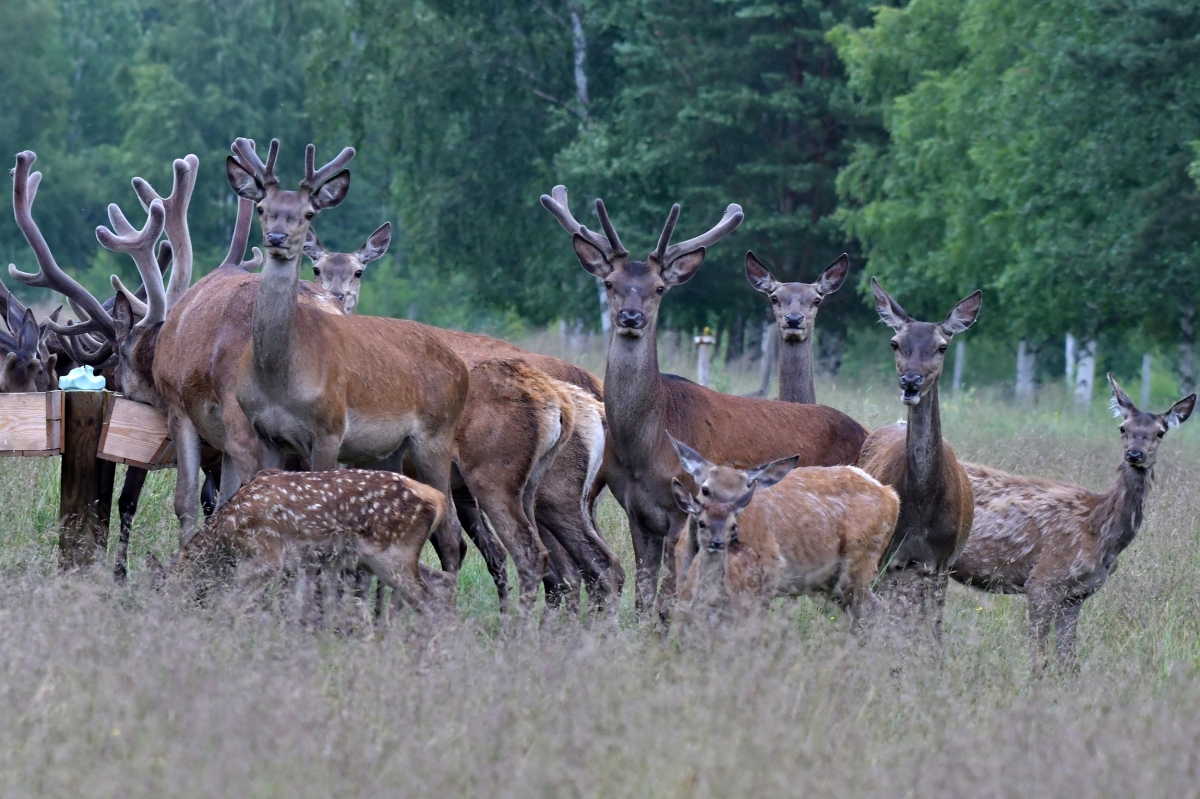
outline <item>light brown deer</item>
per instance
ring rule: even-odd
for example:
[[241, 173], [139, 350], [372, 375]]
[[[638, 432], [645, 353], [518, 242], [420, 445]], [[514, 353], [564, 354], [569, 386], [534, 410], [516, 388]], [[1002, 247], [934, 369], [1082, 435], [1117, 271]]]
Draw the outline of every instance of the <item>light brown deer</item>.
[[900, 516], [882, 561], [881, 594], [905, 605], [915, 605], [923, 617], [931, 618], [934, 636], [940, 636], [941, 613], [949, 568], [966, 544], [971, 529], [973, 510], [971, 486], [950, 445], [942, 439], [937, 385], [949, 341], [975, 322], [981, 307], [981, 292], [977, 291], [959, 302], [940, 324], [916, 321], [872, 279], [873, 296], [880, 318], [897, 333], [891, 340], [903, 403], [908, 407], [908, 420], [874, 431], [863, 445], [858, 465], [879, 481], [896, 489], [901, 501]]
[[[648, 611], [655, 603], [664, 548], [671, 553], [688, 518], [675, 501], [671, 480], [684, 475], [666, 430], [718, 462], [745, 469], [772, 459], [798, 454], [801, 465], [835, 465], [855, 462], [867, 431], [844, 413], [824, 406], [776, 402], [725, 395], [659, 371], [656, 338], [657, 315], [664, 292], [691, 279], [702, 263], [708, 248], [737, 228], [743, 217], [740, 207], [731, 203], [719, 224], [700, 236], [671, 246], [670, 240], [679, 215], [679, 205], [673, 207], [657, 244], [645, 261], [633, 261], [621, 243], [601, 201], [595, 204], [604, 235], [588, 230], [571, 216], [565, 187], [559, 186], [540, 200], [572, 237], [574, 251], [583, 269], [603, 280], [614, 330], [608, 347], [604, 401], [610, 441], [605, 467], [606, 482], [627, 514], [637, 562], [637, 608]], [[668, 556], [658, 617], [667, 620], [675, 592], [674, 558]]]
[[[586, 582], [593, 608], [616, 607], [607, 601], [619, 594], [625, 577], [618, 560], [593, 525], [590, 503], [603, 450], [604, 435], [600, 383], [593, 375], [563, 360], [525, 351], [506, 342], [474, 334], [440, 330], [440, 338], [473, 368], [497, 358], [523, 363], [539, 372], [518, 394], [534, 397], [548, 379], [575, 387], [569, 391], [547, 391], [546, 400], [570, 402], [573, 407], [563, 409], [577, 420], [541, 481], [535, 497], [536, 513], [532, 513], [548, 556], [545, 584], [548, 605], [564, 604], [572, 608], [578, 605], [581, 582]], [[324, 289], [343, 300], [346, 313], [354, 313], [365, 266], [385, 253], [390, 241], [390, 225], [384, 224], [354, 253], [328, 252], [310, 226], [304, 252], [313, 262], [313, 272]], [[455, 495], [455, 505], [463, 525], [480, 546], [503, 602], [507, 591], [503, 553], [490, 550], [485, 544], [491, 536], [475, 509], [475, 500], [465, 493]], [[503, 429], [505, 401], [497, 399], [487, 404], [479, 397], [468, 406], [468, 414], [484, 408], [489, 412], [487, 425], [498, 438], [516, 439], [530, 420], [514, 419], [511, 433]], [[534, 467], [507, 457], [474, 467], [496, 470], [499, 462], [518, 475]], [[522, 416], [527, 415], [525, 402], [511, 407]], [[513, 373], [512, 381], [524, 380], [520, 373]], [[514, 474], [502, 479], [515, 485]]]
[[798, 457], [783, 458], [745, 471], [713, 464], [692, 448], [672, 439], [680, 461], [700, 489], [693, 493], [677, 478], [671, 482], [678, 507], [692, 517], [688, 535], [681, 536], [676, 552], [677, 568], [683, 577], [676, 609], [677, 617], [713, 622], [765, 611], [773, 597], [812, 595], [826, 596], [847, 610], [853, 621], [861, 622], [873, 611], [877, 601], [870, 587], [880, 558], [894, 528], [900, 507], [896, 492], [854, 466], [796, 468]]
[[445, 513], [444, 493], [396, 473], [347, 469], [330, 472], [298, 472], [264, 471], [242, 487], [194, 537], [183, 546], [170, 567], [175, 578], [189, 578], [200, 590], [209, 590], [233, 581], [242, 592], [254, 594], [287, 568], [299, 565], [307, 558], [340, 561], [345, 568], [366, 567], [415, 610], [427, 611], [453, 605], [454, 576], [419, 565], [420, 551]]
[[778, 282], [767, 267], [751, 252], [747, 252], [745, 260], [746, 277], [752, 286], [769, 297], [780, 334], [779, 361], [780, 400], [808, 404], [816, 404], [813, 352], [813, 332], [818, 309], [823, 299], [843, 286], [849, 269], [848, 254], [842, 254], [829, 265], [815, 283]]
[[974, 464], [964, 464], [974, 492], [975, 516], [970, 538], [951, 570], [952, 578], [991, 593], [1026, 594], [1035, 662], [1041, 660], [1053, 629], [1058, 657], [1065, 666], [1073, 662], [1078, 618], [1083, 602], [1099, 590], [1116, 568], [1119, 555], [1132, 543], [1143, 521], [1145, 500], [1152, 485], [1158, 447], [1166, 433], [1187, 420], [1195, 407], [1196, 394], [1181, 399], [1162, 415], [1138, 410], [1110, 373], [1114, 412], [1122, 420], [1120, 428], [1123, 455], [1114, 485], [1104, 494], [1066, 483], [1014, 475]]

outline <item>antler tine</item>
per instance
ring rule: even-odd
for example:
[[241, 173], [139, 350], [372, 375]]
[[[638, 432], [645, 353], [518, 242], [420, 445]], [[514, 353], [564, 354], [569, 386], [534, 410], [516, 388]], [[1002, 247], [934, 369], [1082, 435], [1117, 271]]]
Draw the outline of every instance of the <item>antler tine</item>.
[[90, 349], [79, 340], [84, 336], [77, 337], [69, 333], [58, 333], [58, 341], [59, 345], [71, 360], [81, 364], [86, 364], [99, 368], [107, 364], [114, 354], [112, 344], [106, 340], [96, 349]]
[[264, 257], [262, 251], [257, 247], [252, 247], [252, 258], [243, 261], [238, 265], [245, 271], [252, 272], [261, 267]]
[[346, 147], [332, 160], [320, 169], [314, 171], [315, 161], [315, 145], [311, 143], [306, 146], [305, 157], [305, 178], [300, 184], [302, 188], [307, 188], [311, 190], [317, 190], [335, 174], [345, 167], [353, 158], [357, 152], [351, 147]]
[[679, 256], [703, 247], [710, 247], [722, 238], [735, 230], [742, 222], [744, 215], [739, 204], [729, 204], [720, 222], [706, 233], [694, 238], [668, 247], [664, 255], [663, 264], [669, 263]]
[[240, 265], [248, 243], [255, 204], [249, 200], [238, 197], [236, 221], [228, 252], [220, 267]]
[[672, 207], [665, 225], [661, 233], [660, 238], [652, 256], [662, 264], [664, 261], [669, 243], [680, 214], [681, 206], [676, 202]]
[[[133, 258], [147, 292], [147, 312], [137, 326], [144, 327], [164, 322], [167, 309], [167, 295], [154, 253], [154, 246], [164, 227], [166, 214], [161, 200], [155, 199], [150, 205], [150, 214], [142, 231], [134, 231], [124, 235], [117, 235], [103, 226], [96, 227], [96, 236], [101, 245], [107, 249], [128, 254]], [[120, 210], [115, 204], [109, 204], [109, 218], [118, 228], [118, 220], [124, 220]]]
[[232, 148], [233, 154], [241, 163], [243, 167], [254, 174], [264, 186], [277, 185], [279, 180], [274, 174], [274, 168], [279, 148], [279, 139], [272, 139], [269, 150], [267, 163], [264, 165], [257, 155], [254, 142], [243, 137], [238, 137], [233, 144]]
[[12, 173], [14, 180], [14, 214], [17, 223], [34, 253], [40, 270], [35, 274], [21, 272], [13, 265], [9, 264], [9, 273], [14, 279], [31, 286], [51, 288], [77, 303], [84, 311], [94, 328], [110, 339], [116, 335], [112, 320], [99, 301], [58, 266], [45, 240], [33, 219], [31, 209], [42, 174], [38, 172], [30, 174], [30, 169], [37, 156], [31, 151], [25, 151], [17, 155], [15, 168]]
[[628, 255], [628, 251], [622, 245], [610, 220], [603, 202], [601, 199], [597, 198], [596, 203], [596, 211], [612, 249], [612, 257], [622, 257]]
[[610, 260], [613, 256], [613, 249], [608, 239], [582, 225], [574, 218], [569, 209], [567, 188], [562, 185], [557, 185], [552, 190], [552, 195], [542, 195], [540, 199], [542, 204], [557, 220], [568, 233], [581, 235], [590, 243], [601, 251], [605, 258]]
[[188, 208], [195, 187], [198, 169], [198, 158], [192, 153], [181, 159], [175, 159], [172, 166], [174, 171], [172, 193], [163, 199], [147, 181], [139, 177], [133, 178], [133, 184], [144, 209], [148, 212], [152, 202], [157, 199], [162, 203], [166, 216], [165, 229], [174, 251], [174, 267], [166, 290], [168, 307], [172, 307], [190, 287], [193, 263], [192, 246], [187, 218]]

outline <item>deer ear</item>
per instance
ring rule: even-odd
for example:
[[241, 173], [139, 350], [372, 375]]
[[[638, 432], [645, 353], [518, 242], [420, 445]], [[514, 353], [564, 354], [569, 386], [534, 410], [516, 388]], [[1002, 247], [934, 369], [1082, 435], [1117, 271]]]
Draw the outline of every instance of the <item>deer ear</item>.
[[672, 478], [672, 490], [677, 505], [683, 512], [694, 515], [700, 513], [702, 509], [696, 499], [687, 489], [678, 478]]
[[305, 242], [303, 246], [303, 254], [315, 263], [327, 254], [322, 245], [314, 228], [311, 225], [306, 232]]
[[40, 331], [34, 317], [32, 309], [27, 308], [22, 318], [17, 338], [21, 351], [36, 356], [40, 337]]
[[913, 320], [903, 309], [879, 284], [873, 276], [871, 282], [872, 293], [878, 314], [884, 323], [894, 330], [898, 331], [906, 324]]
[[133, 308], [126, 295], [119, 290], [115, 297], [112, 312], [112, 316], [117, 342], [124, 342], [129, 336], [135, 322]]
[[748, 482], [752, 484], [756, 484], [764, 489], [773, 486], [784, 478], [799, 464], [800, 455], [790, 457], [777, 460], [750, 470], [746, 473]]
[[390, 222], [385, 222], [370, 235], [367, 240], [357, 253], [357, 257], [361, 264], [365, 265], [384, 256], [390, 244], [392, 233]]
[[340, 204], [347, 196], [350, 185], [350, 173], [349, 169], [344, 169], [323, 184], [310, 198], [313, 208], [318, 211], [334, 207]]
[[601, 250], [590, 243], [580, 233], [575, 233], [572, 238], [573, 248], [582, 267], [588, 272], [601, 279], [605, 278], [613, 271], [613, 267], [605, 257]]
[[45, 360], [45, 369], [47, 376], [48, 390], [52, 391], [58, 389], [56, 368], [57, 360], [57, 353], [48, 356]]
[[837, 291], [843, 284], [848, 274], [850, 262], [847, 254], [843, 253], [824, 270], [817, 283], [816, 289], [823, 296]]
[[238, 196], [256, 203], [262, 200], [266, 195], [264, 187], [252, 173], [243, 168], [233, 156], [226, 156], [226, 163], [227, 178], [231, 187]]
[[692, 278], [703, 262], [706, 254], [706, 247], [701, 247], [676, 257], [662, 268], [661, 277], [668, 286], [676, 286], [685, 283]]
[[667, 435], [675, 450], [685, 471], [692, 476], [697, 483], [703, 482], [708, 471], [712, 464], [708, 461], [698, 452], [684, 443], [676, 440], [668, 431]]
[[1163, 419], [1169, 429], [1179, 426], [1189, 418], [1194, 408], [1197, 398], [1197, 394], [1192, 394], [1175, 403], [1164, 416]]
[[941, 325], [944, 332], [951, 336], [963, 332], [975, 322], [980, 311], [982, 302], [982, 294], [981, 290], [976, 291], [956, 304]]
[[774, 290], [778, 283], [768, 269], [752, 252], [748, 251], [745, 258], [745, 273], [749, 282], [755, 290], [764, 293], [769, 293]]

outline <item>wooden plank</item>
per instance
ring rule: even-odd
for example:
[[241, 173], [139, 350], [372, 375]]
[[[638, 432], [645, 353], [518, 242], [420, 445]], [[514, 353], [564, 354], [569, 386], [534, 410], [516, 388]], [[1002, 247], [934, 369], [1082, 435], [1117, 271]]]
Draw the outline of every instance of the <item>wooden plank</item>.
[[107, 545], [115, 467], [115, 463], [99, 460], [96, 456], [102, 427], [111, 395], [107, 392], [74, 391], [66, 393], [62, 403], [63, 421], [59, 523], [60, 567], [65, 570], [84, 568], [103, 558]]
[[151, 406], [119, 397], [113, 397], [103, 426], [98, 454], [101, 459], [133, 465], [150, 470], [159, 469], [174, 465], [175, 456], [173, 444], [170, 439], [165, 415]]
[[61, 391], [34, 393], [0, 394], [0, 455], [58, 454], [61, 447]]

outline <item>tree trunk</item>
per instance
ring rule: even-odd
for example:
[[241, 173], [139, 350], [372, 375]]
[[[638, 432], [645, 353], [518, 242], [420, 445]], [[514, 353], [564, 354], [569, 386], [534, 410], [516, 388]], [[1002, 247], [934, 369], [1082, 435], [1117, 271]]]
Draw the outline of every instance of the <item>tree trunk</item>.
[[845, 338], [840, 333], [831, 330], [823, 333], [818, 332], [814, 333], [816, 338], [818, 365], [820, 371], [834, 377], [838, 375], [845, 352]]
[[1195, 391], [1194, 353], [1195, 345], [1195, 306], [1189, 303], [1181, 306], [1179, 357], [1180, 391], [1185, 396]]
[[729, 336], [725, 358], [725, 363], [729, 364], [737, 360], [741, 359], [744, 353], [745, 321], [744, 316], [740, 313], [736, 313], [733, 317], [731, 325], [729, 329]]
[[762, 359], [761, 363], [759, 396], [767, 397], [769, 391], [771, 378], [777, 368], [778, 357], [779, 337], [776, 323], [772, 320], [763, 324], [762, 343]]
[[1065, 376], [1068, 389], [1073, 389], [1075, 384], [1077, 365], [1077, 341], [1073, 334], [1068, 332], [1065, 337]]
[[768, 329], [764, 326], [756, 324], [751, 321], [746, 324], [745, 351], [750, 361], [758, 361], [762, 356], [764, 352], [763, 345], [763, 332]]
[[1150, 353], [1144, 353], [1142, 361], [1141, 410], [1148, 410], [1150, 405], [1150, 396], [1152, 373], [1152, 357]]
[[680, 346], [681, 336], [681, 332], [675, 328], [664, 331], [665, 347], [665, 357], [664, 362], [668, 367], [668, 369], [674, 369], [674, 365], [681, 357]]
[[1091, 402], [1094, 387], [1097, 343], [1094, 337], [1089, 337], [1081, 343], [1078, 353], [1077, 371], [1075, 383], [1075, 404], [1080, 407], [1086, 408]]
[[1027, 405], [1034, 403], [1035, 393], [1035, 383], [1037, 350], [1029, 346], [1026, 339], [1022, 338], [1019, 342], [1017, 358], [1016, 397], [1020, 404]]
[[965, 341], [960, 339], [956, 342], [955, 355], [955, 359], [953, 371], [952, 386], [953, 395], [957, 397], [961, 391], [965, 361]]

